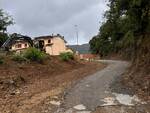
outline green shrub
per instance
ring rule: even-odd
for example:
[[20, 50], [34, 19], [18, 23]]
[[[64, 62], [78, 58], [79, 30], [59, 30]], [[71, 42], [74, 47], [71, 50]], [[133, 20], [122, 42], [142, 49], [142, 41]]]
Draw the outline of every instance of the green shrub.
[[17, 54], [13, 56], [12, 59], [13, 60], [19, 62], [24, 62], [28, 60], [21, 54]]
[[4, 58], [5, 54], [2, 54], [4, 53], [0, 51], [0, 64], [3, 64], [4, 62]]
[[3, 64], [4, 62], [3, 58], [0, 57], [0, 64]]
[[67, 61], [75, 59], [74, 58], [74, 57], [73, 53], [69, 52], [64, 52], [60, 54], [60, 57], [63, 61]]
[[30, 60], [31, 61], [44, 62], [42, 61], [46, 58], [46, 54], [43, 52], [42, 52], [39, 50], [35, 48], [29, 48], [24, 52], [24, 56], [25, 58]]

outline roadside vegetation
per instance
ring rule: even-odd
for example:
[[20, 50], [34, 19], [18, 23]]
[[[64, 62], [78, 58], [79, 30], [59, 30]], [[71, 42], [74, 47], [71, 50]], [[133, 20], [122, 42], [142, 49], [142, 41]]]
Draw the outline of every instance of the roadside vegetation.
[[3, 64], [4, 62], [3, 58], [1, 56], [0, 58], [0, 64]]
[[74, 54], [70, 52], [64, 52], [60, 54], [60, 56], [61, 60], [65, 61], [74, 60]]
[[35, 48], [28, 48], [23, 54], [23, 56], [27, 59], [31, 61], [42, 62], [46, 59], [46, 54], [43, 52]]
[[[144, 44], [144, 40], [149, 42], [150, 35], [150, 6], [150, 1], [148, 0], [118, 0], [109, 0], [109, 4], [108, 5], [110, 9], [106, 11], [104, 16], [105, 20], [102, 24], [99, 30], [99, 33], [95, 36], [93, 38], [90, 42], [91, 49], [93, 53], [96, 53], [102, 55], [100, 56], [105, 56], [110, 54], [111, 53], [120, 53], [129, 58], [135, 61], [138, 57], [143, 55], [149, 52], [150, 43], [145, 43]], [[144, 57], [148, 58], [145, 56], [144, 56]]]
[[12, 56], [12, 60], [20, 63], [28, 61], [27, 60], [23, 55], [19, 54], [16, 54]]
[[12, 56], [12, 60], [19, 62], [28, 62], [26, 61], [35, 62], [42, 63], [45, 61], [43, 60], [47, 60], [45, 59], [49, 57], [43, 52], [35, 48], [29, 48], [23, 52], [19, 54], [19, 53]]

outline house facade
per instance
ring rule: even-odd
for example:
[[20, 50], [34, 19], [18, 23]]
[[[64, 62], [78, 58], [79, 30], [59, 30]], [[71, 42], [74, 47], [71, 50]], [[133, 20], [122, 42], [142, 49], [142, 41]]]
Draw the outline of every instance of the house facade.
[[29, 43], [26, 41], [17, 40], [14, 44], [13, 43], [10, 49], [10, 51], [18, 51], [26, 49], [30, 47]]
[[33, 46], [33, 43], [31, 38], [27, 36], [25, 36], [18, 34], [15, 33], [11, 35], [2, 46], [5, 50], [10, 51], [19, 52], [23, 51], [28, 48]]
[[38, 49], [39, 48], [41, 50], [46, 52], [47, 54], [52, 55], [60, 55], [60, 53], [65, 52], [73, 52], [67, 48], [65, 39], [64, 38], [64, 37], [58, 34], [57, 35], [47, 36], [43, 36], [34, 38], [34, 43]]

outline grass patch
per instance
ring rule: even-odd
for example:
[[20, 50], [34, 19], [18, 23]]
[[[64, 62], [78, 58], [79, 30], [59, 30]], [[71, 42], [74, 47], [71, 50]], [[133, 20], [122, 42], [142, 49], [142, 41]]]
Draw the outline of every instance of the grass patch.
[[20, 63], [22, 62], [26, 62], [28, 60], [21, 54], [17, 54], [13, 56], [12, 59], [12, 60], [16, 61]]

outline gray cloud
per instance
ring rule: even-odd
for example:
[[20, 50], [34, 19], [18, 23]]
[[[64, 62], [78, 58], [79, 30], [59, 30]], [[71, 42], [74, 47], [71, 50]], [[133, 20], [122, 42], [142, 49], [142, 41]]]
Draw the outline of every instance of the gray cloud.
[[101, 21], [103, 12], [107, 9], [106, 4], [104, 0], [29, 0], [12, 0], [14, 1], [6, 0], [0, 0], [0, 7], [11, 14], [13, 17], [16, 23], [16, 25], [9, 27], [8, 31], [11, 32], [17, 32], [32, 36], [47, 35], [54, 33], [59, 33], [65, 36], [66, 40], [70, 43], [75, 43], [75, 30], [74, 25], [76, 24], [78, 25], [79, 33], [80, 43], [84, 43], [88, 41], [89, 41], [90, 36], [91, 37], [97, 33], [99, 28], [99, 21]]

